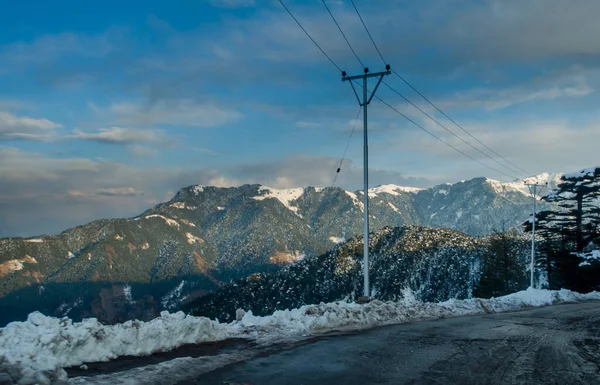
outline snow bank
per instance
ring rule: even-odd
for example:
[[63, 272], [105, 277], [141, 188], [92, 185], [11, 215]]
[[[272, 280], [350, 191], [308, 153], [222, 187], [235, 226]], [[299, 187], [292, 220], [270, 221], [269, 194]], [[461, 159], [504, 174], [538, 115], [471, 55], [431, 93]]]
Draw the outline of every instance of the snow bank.
[[554, 291], [530, 289], [502, 297], [489, 299], [450, 300], [440, 303], [424, 303], [416, 300], [409, 290], [405, 291], [403, 300], [395, 302], [384, 302], [376, 300], [366, 304], [340, 302], [315, 305], [307, 305], [297, 309], [278, 311], [269, 316], [262, 317], [254, 316], [251, 311], [237, 310], [237, 321], [226, 324], [200, 317], [187, 316], [180, 312], [172, 314], [163, 311], [160, 317], [149, 322], [129, 321], [123, 324], [108, 326], [102, 325], [95, 319], [86, 319], [79, 323], [72, 323], [71, 319], [47, 317], [38, 312], [32, 313], [25, 322], [12, 322], [0, 331], [0, 362], [3, 358], [10, 364], [19, 364], [25, 374], [33, 376], [64, 374], [62, 367], [79, 365], [85, 362], [104, 361], [124, 355], [140, 356], [173, 349], [184, 344], [220, 340], [234, 337], [249, 338], [265, 343], [335, 330], [361, 329], [382, 325], [455, 316], [491, 313], [516, 310], [528, 307], [545, 306], [560, 302], [570, 302], [586, 300], [600, 300], [600, 292], [581, 294], [566, 290]]
[[209, 320], [208, 318], [187, 316], [182, 312], [172, 314], [162, 312], [160, 317], [148, 322], [131, 321], [111, 326], [103, 325], [94, 318], [86, 319], [78, 323], [73, 323], [71, 319], [48, 317], [38, 312], [29, 314], [27, 321], [10, 323], [0, 331], [0, 357], [4, 356], [10, 364], [19, 364], [25, 368], [24, 373], [35, 372], [61, 372], [60, 368], [79, 365], [85, 362], [107, 361], [120, 356], [128, 355], [139, 356], [161, 351], [167, 351], [184, 344], [220, 340], [230, 337], [228, 325]]

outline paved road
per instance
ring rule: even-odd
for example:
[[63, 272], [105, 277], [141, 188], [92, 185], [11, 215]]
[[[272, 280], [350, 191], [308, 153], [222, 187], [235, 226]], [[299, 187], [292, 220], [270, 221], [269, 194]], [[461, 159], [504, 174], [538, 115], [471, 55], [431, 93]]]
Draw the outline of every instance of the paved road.
[[197, 380], [180, 382], [180, 385], [197, 384], [250, 383], [254, 385], [361, 384], [539, 384], [600, 384], [600, 301], [568, 304], [518, 312], [438, 320], [382, 327], [357, 334], [329, 337], [315, 340], [307, 344], [278, 351], [272, 351], [247, 361], [235, 364], [201, 375]]

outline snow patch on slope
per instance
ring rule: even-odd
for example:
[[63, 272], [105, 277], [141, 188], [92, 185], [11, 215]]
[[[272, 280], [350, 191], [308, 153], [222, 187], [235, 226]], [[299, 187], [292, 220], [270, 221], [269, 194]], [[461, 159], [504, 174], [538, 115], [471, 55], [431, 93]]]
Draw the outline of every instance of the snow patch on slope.
[[336, 244], [339, 244], [345, 242], [345, 239], [342, 237], [329, 236], [331, 237], [327, 238], [332, 242]]
[[348, 195], [352, 200], [354, 205], [358, 206], [361, 210], [362, 211], [364, 212], [364, 206], [363, 202], [360, 201], [355, 193], [349, 191], [345, 191], [346, 195]]
[[179, 226], [180, 226], [178, 222], [172, 219], [166, 217], [162, 215], [157, 214], [153, 214], [145, 217], [145, 219], [157, 218], [161, 218], [162, 219], [170, 226], [176, 227], [179, 228]]
[[406, 186], [400, 186], [392, 184], [385, 184], [387, 185], [382, 185], [369, 189], [369, 196], [376, 196], [381, 193], [386, 193], [391, 195], [396, 196], [400, 195], [400, 192], [415, 193], [422, 190], [421, 188], [412, 187]]
[[280, 190], [271, 188], [266, 186], [259, 186], [259, 193], [263, 195], [259, 195], [252, 198], [259, 201], [264, 199], [273, 198], [279, 200], [283, 205], [291, 211], [300, 216], [297, 212], [299, 208], [292, 206], [292, 202], [298, 199], [304, 192], [304, 188], [284, 189]]
[[392, 210], [398, 213], [400, 213], [400, 212], [397, 207], [390, 202], [388, 202], [388, 204]]
[[186, 232], [187, 243], [190, 244], [200, 244], [204, 243], [204, 240], [202, 238], [195, 236], [192, 234], [188, 232]]
[[12, 272], [22, 270], [25, 263], [32, 264], [36, 264], [38, 263], [36, 259], [28, 255], [27, 254], [24, 258], [20, 259], [15, 259], [9, 260], [0, 264], [0, 278], [5, 276]]

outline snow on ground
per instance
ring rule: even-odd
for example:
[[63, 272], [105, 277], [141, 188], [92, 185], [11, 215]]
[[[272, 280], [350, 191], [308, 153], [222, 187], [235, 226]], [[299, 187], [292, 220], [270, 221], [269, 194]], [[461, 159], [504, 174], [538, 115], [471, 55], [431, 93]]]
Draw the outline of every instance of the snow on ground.
[[489, 299], [450, 300], [440, 303], [424, 303], [416, 300], [410, 291], [405, 291], [403, 300], [396, 302], [384, 302], [375, 300], [367, 304], [339, 302], [315, 305], [307, 305], [297, 309], [278, 311], [269, 316], [261, 317], [255, 316], [249, 311], [237, 310], [237, 321], [227, 324], [200, 317], [187, 316], [182, 312], [173, 313], [162, 312], [160, 317], [148, 322], [130, 321], [116, 325], [103, 325], [93, 318], [74, 323], [69, 319], [48, 317], [38, 312], [31, 313], [26, 321], [10, 323], [0, 330], [0, 362], [3, 358], [10, 364], [20, 365], [23, 376], [33, 378], [41, 376], [57, 376], [64, 379], [66, 374], [61, 368], [91, 362], [105, 361], [124, 355], [139, 356], [170, 350], [184, 344], [221, 340], [231, 338], [249, 338], [264, 344], [336, 330], [362, 329], [382, 325], [445, 317], [510, 311], [535, 306], [543, 306], [561, 302], [571, 302], [585, 300], [600, 300], [600, 292], [581, 294], [565, 290], [556, 291], [530, 289], [502, 297]]

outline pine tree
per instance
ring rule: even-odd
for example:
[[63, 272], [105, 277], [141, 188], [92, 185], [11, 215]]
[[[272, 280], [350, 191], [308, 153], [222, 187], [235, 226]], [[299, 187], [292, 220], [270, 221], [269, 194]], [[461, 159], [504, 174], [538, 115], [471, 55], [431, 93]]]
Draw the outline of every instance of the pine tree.
[[[541, 243], [539, 249], [541, 259], [546, 266], [551, 288], [559, 288], [563, 287], [581, 291], [586, 291], [596, 287], [600, 284], [600, 273], [591, 269], [582, 269], [578, 266], [582, 261], [577, 255], [582, 253], [600, 237], [600, 167], [596, 167], [582, 170], [576, 173], [566, 174], [561, 177], [561, 182], [555, 190], [542, 198], [544, 201], [554, 204], [553, 210], [540, 211], [536, 216], [536, 234], [540, 235]], [[532, 221], [530, 220], [524, 223], [525, 231], [532, 231]]]
[[496, 232], [488, 238], [488, 247], [483, 259], [483, 264], [482, 275], [479, 283], [476, 287], [474, 293], [476, 297], [483, 298], [496, 297], [512, 293], [526, 288], [528, 283], [526, 270], [527, 262], [527, 241], [521, 237], [514, 230], [509, 232]]

